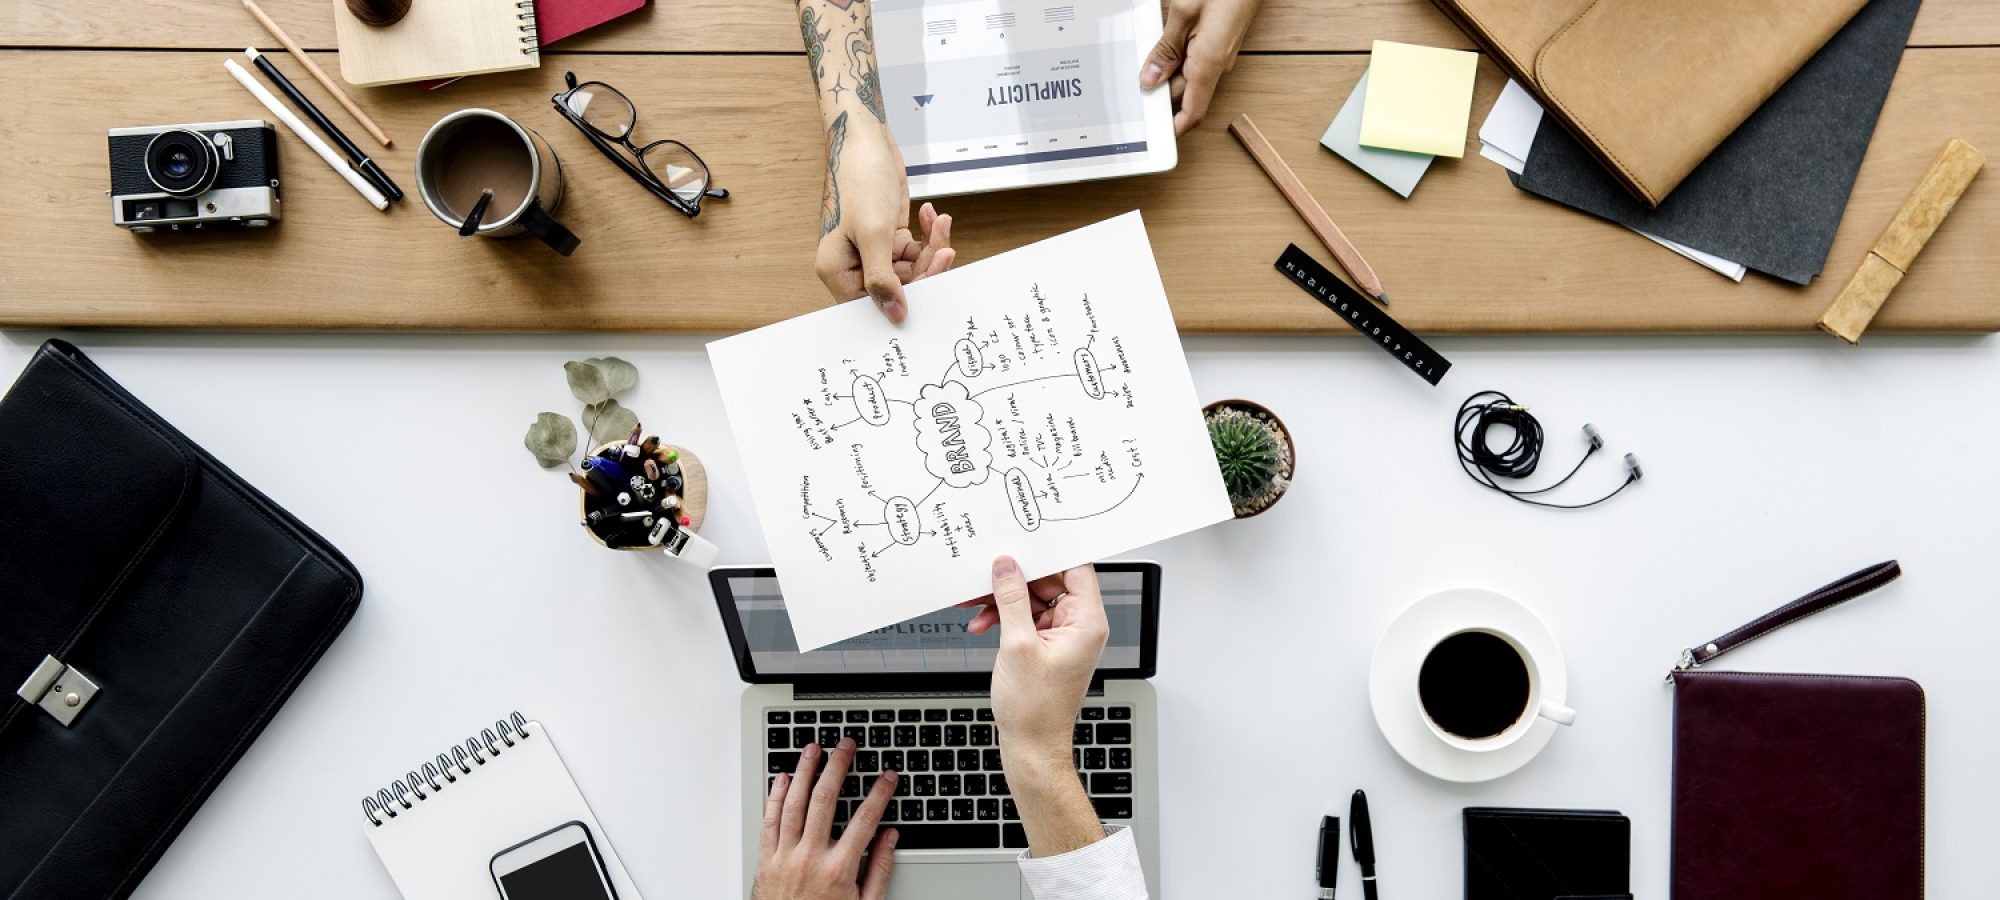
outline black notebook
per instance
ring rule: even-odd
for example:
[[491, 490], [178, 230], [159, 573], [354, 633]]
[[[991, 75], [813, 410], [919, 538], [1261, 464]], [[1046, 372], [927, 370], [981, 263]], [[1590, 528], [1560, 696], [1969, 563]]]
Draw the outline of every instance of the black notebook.
[[1630, 820], [1617, 812], [1603, 811], [1495, 808], [1464, 809], [1466, 900], [1629, 900]]

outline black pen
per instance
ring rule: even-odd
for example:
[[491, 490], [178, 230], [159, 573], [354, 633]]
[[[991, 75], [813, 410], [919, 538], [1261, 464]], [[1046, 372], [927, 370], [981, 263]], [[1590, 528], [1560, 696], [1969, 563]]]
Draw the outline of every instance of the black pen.
[[403, 199], [403, 192], [372, 159], [357, 146], [285, 77], [279, 69], [254, 48], [246, 48], [246, 53], [262, 73], [297, 107], [346, 155], [357, 171], [374, 184], [392, 201]]
[[1372, 827], [1366, 795], [1362, 790], [1356, 790], [1352, 796], [1350, 808], [1350, 824], [1353, 855], [1360, 868], [1365, 900], [1377, 900], [1377, 892], [1375, 866], [1375, 851], [1372, 835]]
[[1340, 834], [1340, 821], [1338, 817], [1323, 816], [1319, 836], [1319, 846], [1316, 871], [1319, 887], [1318, 900], [1334, 900], [1339, 863], [1338, 843]]

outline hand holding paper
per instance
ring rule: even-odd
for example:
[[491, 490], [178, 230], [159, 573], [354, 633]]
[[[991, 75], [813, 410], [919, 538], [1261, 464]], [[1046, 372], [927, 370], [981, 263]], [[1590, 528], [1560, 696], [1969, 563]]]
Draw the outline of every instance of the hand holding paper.
[[989, 592], [991, 559], [1009, 554], [1030, 578], [1109, 557], [1231, 517], [1231, 512], [1142, 222], [1131, 213], [909, 285], [906, 296], [923, 312], [897, 328], [864, 302], [847, 303], [708, 345], [799, 647], [806, 651]]

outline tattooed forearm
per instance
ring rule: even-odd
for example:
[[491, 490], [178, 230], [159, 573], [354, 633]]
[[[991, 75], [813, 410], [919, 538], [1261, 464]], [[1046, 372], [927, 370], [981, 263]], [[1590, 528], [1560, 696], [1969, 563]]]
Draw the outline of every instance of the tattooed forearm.
[[[826, 162], [821, 221], [823, 238], [839, 229], [843, 217], [839, 172], [854, 100], [880, 123], [886, 121], [873, 42], [869, 0], [797, 0], [801, 37], [827, 126]], [[864, 130], [857, 139], [865, 142], [871, 139], [869, 120], [856, 116], [855, 123]]]
[[[887, 122], [872, 32], [872, 16], [867, 0], [798, 0], [800, 26], [809, 68], [824, 99], [837, 106], [850, 88], [863, 107], [880, 122]], [[828, 66], [828, 46], [845, 49], [844, 71], [837, 60]], [[836, 80], [830, 85], [824, 81], [831, 67]]]
[[841, 215], [840, 194], [837, 175], [845, 140], [848, 113], [843, 110], [828, 128], [828, 140], [825, 184], [823, 196], [822, 223], [822, 238], [838, 227]]

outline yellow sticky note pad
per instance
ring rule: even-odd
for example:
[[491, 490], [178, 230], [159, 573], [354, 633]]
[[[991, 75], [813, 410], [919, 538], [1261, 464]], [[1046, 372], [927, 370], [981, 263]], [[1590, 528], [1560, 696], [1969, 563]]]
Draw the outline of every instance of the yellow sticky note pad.
[[1459, 158], [1463, 156], [1478, 57], [1476, 53], [1376, 40], [1373, 44], [1369, 80], [1358, 141], [1362, 146]]

